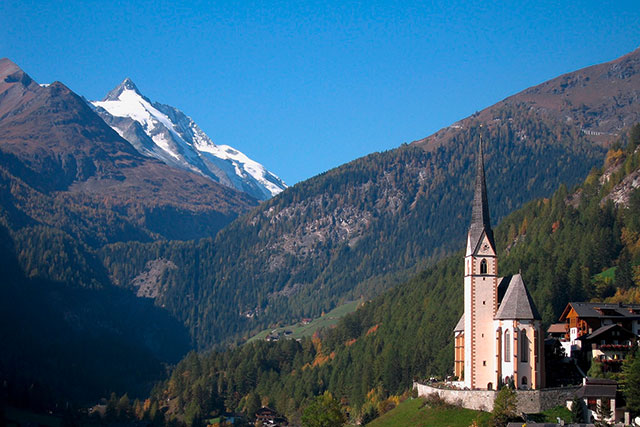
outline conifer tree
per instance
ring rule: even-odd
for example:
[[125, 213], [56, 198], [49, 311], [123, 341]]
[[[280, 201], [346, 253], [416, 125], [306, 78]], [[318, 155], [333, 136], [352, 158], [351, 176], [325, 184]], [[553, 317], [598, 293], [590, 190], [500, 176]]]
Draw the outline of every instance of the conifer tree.
[[346, 422], [346, 418], [338, 401], [337, 402], [329, 392], [325, 392], [323, 395], [317, 396], [309, 406], [304, 410], [302, 418], [303, 427], [334, 427], [341, 426]]
[[586, 414], [584, 404], [582, 400], [576, 396], [573, 400], [571, 409], [572, 415], [572, 423], [586, 423]]
[[624, 396], [626, 400], [627, 408], [635, 415], [640, 414], [640, 351], [636, 350], [633, 354], [628, 355], [623, 364], [622, 377], [622, 388]]
[[491, 425], [498, 427], [506, 426], [510, 420], [516, 419], [517, 399], [516, 392], [508, 387], [503, 387], [497, 395], [494, 402], [494, 406], [491, 417]]
[[596, 427], [609, 427], [611, 424], [607, 421], [611, 416], [611, 412], [610, 407], [602, 404], [598, 404], [596, 410], [596, 419], [594, 423]]

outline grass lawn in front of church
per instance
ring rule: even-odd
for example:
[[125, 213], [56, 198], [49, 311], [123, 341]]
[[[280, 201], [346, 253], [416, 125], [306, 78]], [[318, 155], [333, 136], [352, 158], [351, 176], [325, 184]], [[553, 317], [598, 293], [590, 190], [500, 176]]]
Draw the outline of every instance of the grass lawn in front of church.
[[472, 410], [459, 407], [446, 406], [442, 407], [434, 407], [424, 406], [424, 400], [420, 398], [406, 399], [397, 407], [371, 422], [366, 426], [377, 427], [399, 427], [403, 426], [446, 427], [469, 427], [475, 419], [477, 422], [478, 426], [488, 426], [490, 414], [486, 412]]

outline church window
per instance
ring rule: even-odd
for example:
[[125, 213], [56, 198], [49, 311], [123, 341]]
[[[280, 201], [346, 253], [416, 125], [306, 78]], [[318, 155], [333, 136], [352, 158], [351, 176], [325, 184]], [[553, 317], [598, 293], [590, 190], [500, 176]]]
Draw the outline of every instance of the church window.
[[504, 334], [504, 359], [505, 363], [510, 361], [511, 357], [510, 352], [511, 354], [510, 334], [509, 330], [506, 330]]
[[481, 263], [480, 264], [480, 274], [487, 274], [487, 263], [486, 259], [482, 259]]
[[486, 366], [486, 361], [483, 361], [483, 366]]
[[526, 333], [525, 329], [521, 330], [520, 338], [521, 348], [521, 361], [524, 362], [528, 362], [529, 348], [529, 342]]

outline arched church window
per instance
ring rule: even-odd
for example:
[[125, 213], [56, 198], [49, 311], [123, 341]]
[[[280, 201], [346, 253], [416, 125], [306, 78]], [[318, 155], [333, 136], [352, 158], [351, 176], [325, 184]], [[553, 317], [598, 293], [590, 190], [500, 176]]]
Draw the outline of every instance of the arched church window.
[[482, 259], [481, 263], [480, 264], [480, 274], [487, 274], [487, 263], [486, 259]]
[[489, 390], [493, 390], [493, 385], [490, 381], [487, 385], [487, 389]]
[[520, 334], [521, 354], [520, 360], [523, 362], [528, 362], [529, 348], [529, 341], [525, 330], [523, 329]]
[[511, 358], [511, 354], [510, 334], [509, 330], [506, 330], [504, 334], [504, 360], [505, 362], [509, 362]]

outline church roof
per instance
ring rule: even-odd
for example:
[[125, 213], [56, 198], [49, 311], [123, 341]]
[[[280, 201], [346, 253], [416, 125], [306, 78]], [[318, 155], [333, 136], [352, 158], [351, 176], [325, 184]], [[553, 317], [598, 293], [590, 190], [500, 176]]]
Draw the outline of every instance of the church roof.
[[542, 319], [524, 283], [520, 274], [516, 274], [511, 279], [505, 294], [494, 318], [503, 320], [510, 319], [529, 320]]
[[456, 325], [454, 329], [454, 332], [464, 332], [464, 317], [465, 319], [464, 312]]
[[471, 249], [475, 253], [485, 232], [493, 249], [495, 250], [495, 244], [493, 234], [490, 223], [490, 219], [485, 177], [482, 144], [482, 140], [479, 141], [476, 176], [474, 191], [474, 198], [472, 208], [472, 219], [469, 234]]

